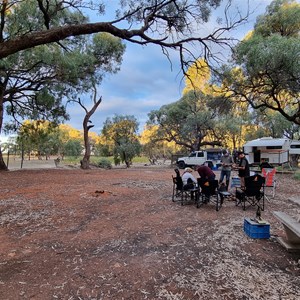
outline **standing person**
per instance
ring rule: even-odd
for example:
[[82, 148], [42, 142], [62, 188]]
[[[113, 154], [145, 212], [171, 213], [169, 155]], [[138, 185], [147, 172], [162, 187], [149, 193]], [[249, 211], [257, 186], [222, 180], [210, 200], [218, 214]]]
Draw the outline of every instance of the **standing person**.
[[238, 151], [235, 147], [232, 152], [232, 155], [234, 163], [237, 163]]
[[238, 176], [240, 177], [241, 181], [241, 188], [244, 188], [245, 186], [245, 177], [246, 177], [250, 176], [250, 172], [249, 163], [245, 156], [245, 153], [242, 151], [241, 150], [238, 154], [239, 162], [238, 166], [236, 167], [238, 171]]
[[197, 166], [195, 169], [198, 173], [199, 175], [201, 180], [214, 180], [216, 176], [215, 174], [208, 166], [204, 165], [199, 165], [201, 166]]
[[221, 158], [221, 162], [222, 164], [220, 176], [219, 183], [220, 185], [223, 181], [225, 177], [226, 183], [226, 191], [228, 191], [229, 183], [231, 174], [232, 166], [234, 162], [232, 157], [227, 150], [223, 150], [222, 152], [223, 154]]

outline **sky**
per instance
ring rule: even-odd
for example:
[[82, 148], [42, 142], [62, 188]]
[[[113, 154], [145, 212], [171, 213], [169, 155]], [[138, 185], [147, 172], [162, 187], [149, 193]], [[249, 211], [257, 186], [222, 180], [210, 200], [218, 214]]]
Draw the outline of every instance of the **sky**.
[[[107, 76], [99, 87], [99, 96], [102, 96], [102, 102], [95, 113], [91, 118], [92, 123], [96, 126], [91, 130], [98, 134], [101, 130], [103, 123], [108, 117], [112, 118], [115, 114], [120, 115], [134, 115], [138, 121], [141, 132], [148, 118], [148, 113], [153, 110], [157, 110], [163, 105], [177, 101], [181, 98], [184, 85], [183, 75], [180, 70], [179, 63], [179, 57], [176, 52], [171, 53], [171, 64], [158, 46], [154, 45], [143, 46], [127, 43], [126, 49], [120, 71], [116, 74]], [[244, 25], [234, 32], [234, 36], [241, 39], [245, 36], [248, 31], [252, 29], [257, 16], [265, 12], [266, 6], [270, 4], [272, 0], [250, 0], [250, 11], [254, 11], [250, 17], [247, 26]], [[84, 115], [83, 109], [78, 106], [72, 105], [68, 109], [71, 119], [65, 123], [77, 129], [82, 129], [82, 122]], [[237, 5], [240, 10], [245, 12], [247, 3], [247, 0], [235, 0], [234, 5]], [[108, 6], [111, 8], [118, 3], [118, 0], [107, 0]], [[85, 102], [88, 103], [88, 97]], [[207, 28], [211, 25], [208, 23]], [[92, 22], [94, 17], [91, 17]]]
[[[155, 45], [142, 46], [130, 43], [126, 43], [126, 49], [120, 71], [116, 74], [110, 75], [106, 77], [98, 89], [98, 96], [102, 96], [102, 102], [91, 118], [94, 128], [91, 130], [99, 134], [106, 119], [115, 115], [134, 115], [139, 123], [139, 130], [142, 131], [145, 124], [148, 119], [148, 113], [153, 110], [157, 110], [163, 105], [177, 101], [181, 98], [184, 85], [183, 75], [180, 70], [178, 53], [171, 51], [171, 64], [168, 60], [159, 47]], [[249, 0], [250, 10], [255, 12], [249, 17], [249, 23], [242, 26], [233, 32], [235, 38], [242, 39], [248, 31], [252, 29], [257, 16], [265, 12], [266, 6], [270, 4], [272, 0]], [[84, 114], [83, 109], [78, 105], [71, 105], [67, 107], [71, 119], [65, 123], [81, 131]], [[105, 0], [107, 4], [108, 16], [102, 16], [100, 19], [95, 16], [90, 16], [91, 21], [100, 21], [111, 20], [111, 15], [119, 0]], [[237, 7], [242, 13], [246, 11], [248, 1], [244, 0], [233, 0], [233, 8]], [[91, 101], [89, 97], [86, 97], [85, 102], [88, 108]], [[210, 23], [204, 26], [208, 29], [214, 25], [214, 24]]]

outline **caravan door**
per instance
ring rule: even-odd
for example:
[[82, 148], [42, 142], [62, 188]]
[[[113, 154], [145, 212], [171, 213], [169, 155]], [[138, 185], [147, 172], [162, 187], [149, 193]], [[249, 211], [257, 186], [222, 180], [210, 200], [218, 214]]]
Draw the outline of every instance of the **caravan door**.
[[253, 156], [254, 163], [260, 163], [261, 159], [261, 152], [258, 148], [257, 150], [257, 147], [253, 147], [253, 152], [254, 158]]

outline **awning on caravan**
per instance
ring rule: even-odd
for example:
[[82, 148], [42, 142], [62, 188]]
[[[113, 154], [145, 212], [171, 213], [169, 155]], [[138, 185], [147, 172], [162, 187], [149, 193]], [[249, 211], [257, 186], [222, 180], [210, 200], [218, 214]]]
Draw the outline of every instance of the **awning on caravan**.
[[287, 139], [279, 139], [265, 138], [262, 138], [254, 140], [248, 142], [244, 144], [244, 147], [259, 147], [276, 146], [281, 146], [285, 145], [285, 143], [289, 140]]

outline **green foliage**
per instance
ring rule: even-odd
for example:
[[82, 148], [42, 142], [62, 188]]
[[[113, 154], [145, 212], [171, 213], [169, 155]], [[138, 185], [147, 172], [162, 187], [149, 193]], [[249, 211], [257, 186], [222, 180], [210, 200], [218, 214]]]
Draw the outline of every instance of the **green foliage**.
[[48, 156], [52, 154], [56, 154], [57, 150], [56, 146], [58, 141], [57, 137], [57, 133], [56, 124], [41, 120], [36, 121], [24, 121], [18, 132], [17, 141], [18, 148], [26, 152], [24, 153], [29, 153], [33, 151], [37, 152], [39, 156], [45, 155]]
[[113, 144], [113, 151], [114, 161], [117, 166], [120, 162], [125, 163], [128, 168], [131, 164], [134, 157], [140, 154], [141, 150], [141, 146], [138, 137], [137, 133], [138, 129], [138, 122], [134, 116], [121, 116], [115, 115], [112, 119], [108, 118], [105, 122], [102, 130], [102, 134], [107, 140], [109, 142], [111, 141]]
[[[47, 119], [59, 123], [68, 118], [65, 107], [62, 103], [64, 97], [70, 99], [77, 99], [79, 93], [89, 92], [95, 83], [99, 84], [107, 73], [114, 73], [118, 71], [125, 48], [121, 40], [107, 34], [99, 34], [92, 39], [96, 44], [87, 39], [77, 44], [76, 40], [71, 43], [66, 42], [65, 46], [73, 48], [73, 51], [66, 51], [58, 45], [54, 44], [41, 46], [25, 51], [14, 56], [0, 61], [0, 65], [6, 74], [4, 78], [8, 81], [8, 85], [2, 84], [4, 97], [0, 99], [0, 103], [6, 104], [6, 113], [11, 116], [32, 119]], [[9, 84], [15, 84], [14, 89]], [[23, 97], [20, 97], [20, 93], [23, 93]]]
[[101, 158], [98, 162], [98, 164], [97, 164], [99, 168], [110, 169], [112, 168], [112, 165], [110, 160], [106, 158]]
[[299, 83], [300, 73], [300, 62], [299, 58], [300, 48], [300, 40], [299, 36], [300, 24], [300, 5], [297, 1], [287, 0], [274, 0], [268, 7], [266, 13], [258, 18], [253, 33], [240, 42], [233, 53], [233, 63], [231, 72], [223, 72], [223, 84], [228, 90], [228, 94], [237, 99], [248, 102], [254, 109], [263, 108], [279, 112], [285, 118], [290, 121], [300, 125], [300, 110], [299, 101], [300, 87]]
[[75, 156], [76, 158], [80, 156], [83, 149], [83, 148], [80, 141], [76, 140], [69, 140], [64, 146], [64, 150], [63, 150], [65, 155], [70, 156]]
[[254, 28], [256, 33], [265, 37], [269, 36], [275, 33], [277, 33], [283, 36], [291, 36], [298, 37], [300, 29], [300, 23], [296, 20], [300, 20], [300, 12], [297, 1], [291, 0], [275, 0], [268, 6], [266, 10], [266, 14], [258, 17]]
[[[206, 145], [220, 145], [220, 139], [218, 125], [221, 119], [226, 116], [224, 112], [228, 113], [231, 108], [229, 101], [218, 101], [213, 97], [200, 92], [188, 91], [178, 102], [163, 106], [158, 110], [149, 113], [149, 124], [159, 125], [158, 134], [157, 132], [158, 138], [170, 142], [172, 141], [190, 151], [197, 150]], [[223, 109], [223, 107], [226, 103], [227, 109]]]
[[265, 109], [256, 109], [251, 115], [251, 122], [256, 126], [252, 126], [251, 131], [246, 134], [245, 139], [248, 140], [269, 136], [275, 138], [280, 138], [285, 137], [291, 139], [298, 139], [300, 126], [293, 123], [284, 118], [280, 113], [272, 111]]
[[299, 180], [300, 182], [300, 170], [297, 170], [294, 175], [294, 179]]
[[[4, 115], [4, 110], [7, 116], [11, 116], [10, 123], [0, 123], [0, 133], [3, 125], [7, 131], [14, 131], [18, 130], [18, 119], [47, 120], [54, 124], [58, 124], [69, 118], [66, 111], [65, 98], [69, 101], [78, 99], [78, 94], [89, 92], [96, 84], [100, 84], [105, 75], [119, 70], [125, 48], [120, 39], [106, 33], [100, 33], [93, 36], [77, 37], [57, 43], [43, 45], [23, 51], [0, 60], [1, 77], [0, 84], [1, 95], [0, 100], [0, 121]], [[35, 0], [22, 1], [8, 14], [5, 29], [11, 37], [31, 31], [42, 30], [46, 24], [43, 16]], [[51, 15], [51, 26], [57, 26], [71, 22], [78, 23], [83, 23], [87, 21], [83, 15], [69, 9], [62, 9], [56, 6], [57, 2], [49, 1], [48, 6], [45, 10]], [[39, 149], [38, 151], [50, 151], [49, 145], [44, 149]], [[33, 145], [32, 139], [29, 144]], [[40, 142], [41, 146], [46, 144]]]
[[94, 151], [92, 151], [96, 154], [94, 155], [103, 156], [109, 156], [113, 153], [111, 153], [109, 145], [96, 144], [94, 148]]

